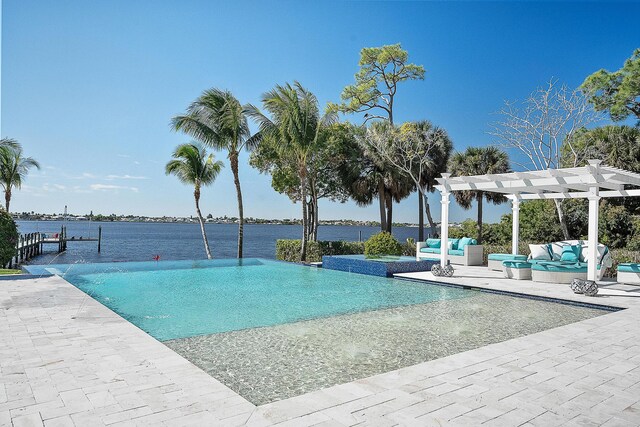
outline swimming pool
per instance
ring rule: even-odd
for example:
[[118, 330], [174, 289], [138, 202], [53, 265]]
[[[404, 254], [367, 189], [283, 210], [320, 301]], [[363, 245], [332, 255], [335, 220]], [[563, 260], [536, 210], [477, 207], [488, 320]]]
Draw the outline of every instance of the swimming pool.
[[255, 404], [263, 404], [472, 349], [606, 314], [607, 310], [485, 292], [478, 290], [347, 273], [260, 259], [238, 260], [174, 261], [130, 263], [29, 266], [31, 274], [57, 274], [159, 340]]
[[449, 287], [427, 286], [419, 283], [345, 273], [262, 259], [220, 260], [57, 265], [44, 268], [28, 267], [34, 275], [47, 272], [61, 275], [68, 281], [160, 341], [274, 325], [342, 314], [467, 297], [471, 291]]

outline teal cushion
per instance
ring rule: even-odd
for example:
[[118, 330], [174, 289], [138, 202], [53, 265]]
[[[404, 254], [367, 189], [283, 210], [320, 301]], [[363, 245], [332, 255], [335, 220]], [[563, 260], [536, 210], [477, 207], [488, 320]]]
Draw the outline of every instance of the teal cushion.
[[471, 243], [469, 244], [473, 245], [477, 245], [478, 243], [478, 241], [476, 239], [472, 238], [471, 241]]
[[525, 261], [510, 260], [506, 260], [501, 264], [506, 267], [510, 268], [519, 269], [527, 269], [531, 268], [531, 264]]
[[[560, 261], [537, 260], [529, 259], [528, 262], [533, 265], [542, 265], [541, 269], [544, 269], [544, 266], [557, 266], [569, 268], [572, 267], [583, 268], [587, 269], [587, 262], [570, 262], [564, 263]], [[598, 264], [596, 269], [600, 270], [601, 268], [600, 264]]]
[[620, 272], [640, 273], [640, 264], [634, 263], [621, 263], [623, 264], [618, 264], [617, 271]]
[[587, 266], [582, 263], [563, 264], [559, 262], [550, 262], [540, 262], [532, 264], [531, 269], [537, 271], [561, 272], [574, 273], [587, 273]]
[[502, 254], [489, 254], [488, 257], [489, 260], [498, 261], [513, 260], [526, 261], [528, 256], [524, 255]]
[[462, 249], [450, 249], [448, 252], [449, 255], [463, 256], [464, 254], [464, 250]]
[[440, 248], [433, 248], [427, 247], [425, 248], [421, 248], [420, 251], [422, 253], [432, 253], [439, 254], [440, 252]]
[[564, 245], [562, 249], [561, 258], [560, 256], [560, 261], [565, 262], [578, 262], [580, 257], [582, 247], [579, 245]]
[[429, 248], [439, 248], [441, 247], [441, 243], [440, 239], [427, 239], [426, 243]]
[[457, 250], [459, 245], [460, 239], [448, 239], [449, 242], [452, 242], [451, 250]]
[[466, 246], [469, 245], [473, 245], [474, 243], [473, 244], [474, 239], [466, 237], [465, 237], [461, 239], [460, 240], [458, 244], [458, 249], [462, 249]]

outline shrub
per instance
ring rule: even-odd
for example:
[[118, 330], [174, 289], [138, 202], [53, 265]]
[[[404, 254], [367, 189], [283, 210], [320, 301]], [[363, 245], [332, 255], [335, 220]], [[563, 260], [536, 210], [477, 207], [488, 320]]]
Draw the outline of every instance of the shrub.
[[407, 238], [406, 242], [403, 246], [403, 251], [402, 255], [415, 257], [416, 255], [416, 243], [414, 239], [412, 238]]
[[627, 243], [627, 249], [633, 251], [640, 251], [640, 218], [637, 217], [633, 217], [632, 222], [632, 233]]
[[[322, 262], [322, 255], [338, 255], [361, 254], [364, 252], [364, 242], [334, 241], [309, 241], [307, 247], [307, 257], [306, 262]], [[276, 259], [291, 262], [301, 262], [300, 256], [301, 244], [301, 240], [291, 240], [281, 239], [276, 241]]]
[[458, 226], [449, 226], [449, 238], [457, 239], [467, 237], [477, 238], [478, 232], [477, 222], [471, 219], [467, 219]]
[[403, 247], [391, 233], [387, 232], [381, 232], [371, 236], [364, 244], [364, 254], [367, 256], [394, 255], [401, 255], [403, 252]]
[[16, 254], [16, 247], [19, 235], [18, 233], [16, 224], [10, 214], [1, 209], [0, 214], [0, 266], [6, 266]]
[[600, 241], [611, 248], [622, 248], [626, 246], [630, 236], [633, 224], [629, 213], [624, 206], [618, 206], [603, 202], [600, 213], [599, 226]]
[[[511, 240], [511, 215], [504, 215], [499, 223], [483, 223], [483, 244], [505, 244]], [[477, 238], [478, 230], [476, 221], [469, 219], [467, 219], [458, 226], [453, 226], [449, 227], [449, 238], [459, 238], [468, 237]]]
[[563, 240], [563, 234], [559, 223], [556, 209], [553, 201], [549, 200], [530, 200], [520, 204], [520, 239], [526, 241], [534, 243], [544, 243]]

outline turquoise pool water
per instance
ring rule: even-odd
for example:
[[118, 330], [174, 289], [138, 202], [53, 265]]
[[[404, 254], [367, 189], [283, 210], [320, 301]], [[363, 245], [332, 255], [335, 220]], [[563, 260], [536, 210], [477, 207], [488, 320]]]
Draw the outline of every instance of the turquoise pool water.
[[275, 325], [345, 314], [469, 297], [478, 292], [469, 290], [327, 270], [261, 259], [178, 261], [31, 266], [27, 269], [33, 274], [53, 273], [61, 275], [69, 282], [159, 340], [167, 340]]

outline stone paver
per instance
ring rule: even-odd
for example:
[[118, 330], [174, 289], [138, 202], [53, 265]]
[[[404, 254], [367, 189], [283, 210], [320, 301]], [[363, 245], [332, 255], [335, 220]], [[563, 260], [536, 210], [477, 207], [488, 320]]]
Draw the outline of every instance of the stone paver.
[[[564, 425], [640, 425], [640, 288], [604, 284], [597, 299], [572, 294], [568, 286], [509, 280], [482, 267], [460, 267], [447, 283], [625, 308], [613, 313], [322, 390], [257, 407], [174, 352], [60, 278], [0, 281], [0, 426], [242, 425], [263, 426], [276, 424], [301, 426], [390, 425], [522, 425], [541, 426]], [[437, 280], [429, 273], [410, 273], [402, 276], [423, 280]]]
[[60, 278], [48, 277], [42, 279], [5, 281], [0, 282], [0, 408], [0, 426], [43, 426], [146, 425], [243, 425], [256, 407], [168, 348]]

